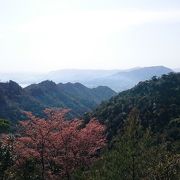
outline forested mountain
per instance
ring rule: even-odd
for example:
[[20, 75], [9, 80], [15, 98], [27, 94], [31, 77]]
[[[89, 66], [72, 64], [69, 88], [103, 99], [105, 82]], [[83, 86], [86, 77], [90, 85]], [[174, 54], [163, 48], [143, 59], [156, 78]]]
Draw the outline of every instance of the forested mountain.
[[[154, 77], [150, 80], [144, 82], [140, 82], [138, 85], [131, 89], [123, 92], [112, 98], [108, 102], [102, 103], [90, 117], [94, 116], [107, 126], [107, 131], [109, 143], [108, 147], [102, 154], [101, 158], [90, 169], [82, 171], [78, 171], [75, 175], [75, 179], [80, 180], [91, 179], [96, 180], [103, 179], [101, 180], [126, 179], [169, 179], [178, 180], [180, 177], [180, 128], [180, 73], [176, 74], [172, 73], [168, 75], [164, 75], [160, 78]], [[87, 122], [89, 117], [86, 115], [85, 117]]]
[[35, 99], [33, 98], [25, 92], [23, 88], [19, 86], [16, 82], [10, 81], [7, 83], [0, 83], [0, 117], [3, 118], [11, 120], [17, 120], [23, 118], [22, 115], [21, 110], [31, 111], [37, 114], [41, 114], [40, 111], [41, 113], [43, 109], [43, 105]]
[[[25, 88], [24, 89], [26, 93], [35, 99], [39, 102], [47, 107], [64, 107], [71, 108], [75, 113], [80, 114], [91, 110], [103, 101], [108, 99], [117, 93], [114, 92], [114, 91], [107, 87], [98, 87], [96, 88], [90, 89], [79, 83], [68, 83], [64, 84], [60, 83], [61, 84], [56, 84], [52, 81], [44, 81], [38, 84], [33, 84]], [[101, 88], [101, 91], [97, 91]]]
[[168, 180], [179, 180], [180, 176], [180, 155], [179, 157], [180, 149], [180, 136], [179, 138], [180, 130], [180, 118], [175, 119], [170, 121], [169, 125], [165, 128], [163, 132], [154, 132], [149, 128], [145, 128], [141, 123], [139, 114], [140, 112], [137, 108], [133, 108], [129, 114], [122, 127], [120, 132], [115, 136], [111, 140], [107, 149], [103, 151], [98, 161], [91, 166], [91, 168], [83, 171], [79, 171], [75, 173], [75, 179], [80, 180], [90, 179], [97, 180], [112, 180], [137, 179], [142, 180], [146, 179], [151, 180], [151, 179]]
[[23, 88], [13, 81], [9, 81], [8, 83], [0, 83], [0, 118], [6, 118], [12, 120], [17, 120], [23, 118], [21, 111], [23, 110], [27, 111], [31, 111], [37, 115], [42, 115], [43, 108], [52, 107], [59, 107], [70, 108], [75, 115], [81, 115], [85, 112], [90, 111], [103, 101], [108, 99], [114, 95], [116, 95], [114, 91], [107, 87], [101, 87], [90, 89], [78, 83], [72, 84], [73, 83], [61, 84], [56, 84], [51, 81], [45, 81], [38, 84], [34, 84], [27, 87]]
[[140, 67], [124, 70], [62, 70], [51, 72], [48, 74], [44, 76], [44, 78], [52, 80], [56, 82], [56, 83], [61, 82], [68, 82], [66, 81], [73, 82], [79, 82], [90, 88], [100, 86], [107, 86], [114, 90], [118, 92], [121, 91], [131, 88], [139, 82], [142, 81], [151, 79], [154, 76], [160, 76], [164, 74], [167, 74], [174, 71], [170, 69], [163, 66], [154, 66], [152, 67], [148, 67], [140, 68]]
[[[179, 180], [180, 174], [180, 140], [180, 73], [171, 73], [160, 77], [154, 77], [150, 80], [141, 82], [132, 89], [122, 92], [103, 103], [93, 112], [85, 114], [84, 119], [67, 121], [66, 116], [67, 110], [49, 109], [45, 111], [46, 115], [46, 119], [35, 116], [27, 112], [28, 121], [21, 121], [18, 127], [18, 131], [14, 130], [13, 134], [3, 135], [0, 141], [0, 179], [26, 179], [33, 180], [38, 179], [42, 180], [49, 179], [73, 179], [82, 180], [91, 179], [95, 180], [138, 179], [170, 179]], [[30, 105], [29, 102], [34, 103], [40, 103], [42, 109], [50, 104], [52, 107], [60, 105], [63, 106], [68, 105], [74, 108], [92, 106], [90, 99], [96, 97], [93, 103], [99, 103], [101, 97], [109, 97], [112, 91], [108, 88], [104, 87], [89, 89], [79, 83], [57, 84], [51, 81], [45, 81], [38, 84], [34, 84], [24, 89], [14, 82], [10, 81], [9, 83], [3, 83], [0, 89], [7, 104], [11, 103], [16, 107], [21, 101], [26, 101], [26, 105]], [[0, 130], [2, 133], [10, 131], [9, 122], [0, 118]], [[90, 104], [84, 104], [85, 99]]]
[[0, 73], [0, 80], [4, 82], [8, 81], [10, 79], [18, 83], [24, 87], [25, 87], [31, 84], [37, 83], [48, 80], [51, 80], [56, 83], [67, 83], [69, 82], [74, 83], [78, 82], [90, 88], [94, 88], [100, 86], [107, 86], [114, 90], [118, 92], [131, 88], [137, 84], [138, 82], [151, 79], [154, 76], [160, 76], [164, 74], [167, 74], [174, 71], [172, 69], [162, 66], [153, 66], [151, 67], [137, 67], [129, 69], [122, 70], [118, 69], [110, 70], [103, 70], [83, 69], [85, 70], [77, 69], [67, 69], [54, 71], [47, 73], [38, 74], [28, 73]]
[[[180, 133], [176, 126], [179, 121], [180, 115], [180, 73], [171, 73], [168, 75], [164, 75], [160, 78], [154, 77], [150, 80], [145, 81], [140, 83], [133, 88], [129, 90], [120, 93], [116, 96], [111, 98], [108, 102], [103, 103], [94, 111], [93, 115], [99, 119], [108, 126], [108, 132], [110, 137], [118, 132], [122, 128], [124, 121], [127, 117], [131, 110], [135, 107], [140, 111], [140, 116], [141, 122], [144, 127], [150, 127], [155, 132], [161, 132], [166, 130], [170, 133], [173, 138], [177, 138], [178, 134]], [[173, 125], [176, 127], [173, 129]]]

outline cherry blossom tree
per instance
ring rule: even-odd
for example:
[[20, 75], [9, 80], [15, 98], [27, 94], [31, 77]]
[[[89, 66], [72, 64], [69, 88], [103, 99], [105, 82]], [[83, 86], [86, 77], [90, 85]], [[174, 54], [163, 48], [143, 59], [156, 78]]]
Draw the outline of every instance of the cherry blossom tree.
[[41, 169], [41, 173], [42, 179], [55, 179], [61, 177], [67, 177], [69, 180], [73, 171], [79, 167], [85, 166], [89, 166], [97, 157], [97, 152], [104, 147], [106, 143], [105, 132], [105, 126], [101, 124], [95, 119], [91, 119], [88, 124], [84, 125], [82, 120], [76, 119], [68, 121], [65, 117], [69, 110], [65, 109], [64, 110], [50, 109], [44, 110], [48, 118], [45, 119], [33, 116], [33, 114], [27, 111], [26, 114], [30, 120], [20, 122], [21, 131], [16, 139], [15, 147], [15, 151], [17, 159], [16, 164], [18, 166], [22, 165], [25, 161], [31, 158], [35, 159], [39, 162]]

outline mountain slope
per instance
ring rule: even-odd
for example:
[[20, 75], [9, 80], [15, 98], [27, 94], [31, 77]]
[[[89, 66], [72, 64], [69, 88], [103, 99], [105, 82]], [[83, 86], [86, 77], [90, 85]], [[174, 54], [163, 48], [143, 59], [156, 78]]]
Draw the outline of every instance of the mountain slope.
[[81, 82], [88, 81], [92, 79], [96, 79], [98, 77], [104, 77], [109, 76], [113, 74], [117, 73], [121, 70], [100, 70], [82, 69], [65, 69], [63, 70], [59, 70], [50, 72], [43, 77], [43, 79], [48, 79], [53, 81], [57, 83], [61, 82], [65, 83], [70, 82]]
[[33, 84], [25, 88], [20, 87], [18, 84], [12, 81], [7, 82], [9, 83], [0, 83], [0, 118], [6, 118], [12, 120], [17, 120], [23, 118], [21, 111], [23, 110], [27, 111], [31, 111], [37, 115], [42, 115], [43, 109], [47, 108], [56, 107], [60, 107], [72, 109], [73, 115], [81, 115], [86, 112], [90, 111], [103, 101], [108, 99], [116, 93], [107, 87], [102, 87], [100, 92], [95, 89], [90, 89], [78, 83], [74, 84], [69, 83], [67, 84], [58, 84], [58, 85], [51, 81], [45, 81], [38, 84]]
[[[28, 94], [34, 98], [42, 104], [48, 107], [64, 107], [72, 109], [75, 113], [80, 114], [91, 110], [103, 101], [108, 99], [114, 95], [116, 93], [109, 88], [104, 86], [97, 94], [96, 88], [94, 89], [90, 89], [79, 83], [75, 83], [75, 84], [71, 83], [63, 84], [57, 84], [57, 86], [54, 82], [50, 81], [45, 81], [38, 84], [31, 85], [23, 89], [28, 93], [26, 94]], [[105, 93], [103, 92], [107, 91], [110, 93]], [[99, 94], [103, 94], [102, 96]]]
[[51, 80], [55, 81], [56, 83], [61, 82], [79, 82], [85, 85], [86, 86], [91, 88], [99, 86], [107, 86], [114, 90], [118, 92], [131, 88], [139, 82], [142, 81], [150, 79], [154, 76], [158, 76], [158, 77], [164, 74], [167, 74], [174, 71], [170, 69], [163, 66], [154, 66], [152, 67], [148, 67], [140, 68], [140, 67], [124, 70], [61, 70], [52, 72], [46, 75], [45, 78]]
[[120, 93], [116, 96], [112, 98], [107, 102], [103, 103], [93, 112], [93, 116], [97, 117], [99, 119], [108, 126], [109, 135], [111, 136], [117, 133], [121, 128], [130, 111], [135, 107], [140, 110], [140, 117], [142, 124], [146, 127], [151, 127], [153, 131], [161, 131], [168, 127], [170, 122], [176, 119], [180, 118], [180, 73], [174, 74], [176, 73], [172, 73], [168, 75], [164, 75], [160, 78], [154, 78], [150, 80], [144, 82], [140, 82], [138, 85], [131, 89]]
[[174, 71], [170, 69], [162, 66], [153, 66], [155, 67], [151, 67], [139, 68], [130, 70], [116, 73], [112, 75], [106, 77], [93, 79], [92, 80], [88, 82], [84, 82], [85, 85], [89, 87], [103, 85], [107, 86], [114, 90], [118, 92], [131, 88], [137, 84], [138, 82], [151, 79], [153, 76], [157, 76], [159, 77], [164, 74], [167, 74]]
[[16, 120], [22, 117], [22, 115], [21, 110], [30, 111], [31, 111], [37, 114], [38, 115], [42, 113], [40, 113], [43, 109], [43, 107], [38, 101], [27, 94], [25, 92], [18, 84], [12, 81], [7, 82], [9, 83], [0, 83], [0, 117], [2, 118], [6, 118], [12, 120]]
[[114, 90], [118, 92], [131, 88], [139, 82], [142, 81], [151, 79], [154, 76], [160, 76], [174, 71], [164, 66], [154, 66], [152, 67], [146, 67], [142, 68], [140, 67], [136, 67], [131, 69], [121, 70], [117, 69], [111, 70], [104, 70], [72, 69], [67, 69], [54, 71], [47, 73], [40, 74], [26, 73], [0, 73], [1, 81], [5, 82], [11, 79], [12, 80], [18, 82], [21, 86], [25, 87], [31, 84], [38, 83], [43, 81], [50, 80], [56, 83], [67, 83], [69, 82], [74, 83], [78, 82], [86, 86], [86, 87], [93, 88], [100, 86], [107, 86]]

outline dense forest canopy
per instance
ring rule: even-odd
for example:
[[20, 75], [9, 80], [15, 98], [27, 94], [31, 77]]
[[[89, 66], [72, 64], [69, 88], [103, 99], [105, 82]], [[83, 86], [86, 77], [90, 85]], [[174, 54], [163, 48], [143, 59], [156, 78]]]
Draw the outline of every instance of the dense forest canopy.
[[[75, 180], [109, 180], [138, 179], [179, 180], [180, 176], [180, 73], [170, 73], [159, 78], [155, 77], [147, 81], [141, 82], [132, 89], [122, 92], [103, 103], [95, 110], [91, 113], [85, 113], [84, 120], [75, 119], [71, 121], [66, 121], [65, 115], [69, 110], [48, 109], [44, 112], [48, 115], [46, 119], [35, 116], [29, 112], [24, 112], [29, 119], [26, 121], [21, 121], [19, 127], [10, 132], [10, 123], [4, 119], [0, 120], [0, 131], [1, 135], [0, 144], [0, 170], [1, 174], [0, 178], [4, 180], [50, 180], [60, 179]], [[14, 93], [18, 94], [21, 89], [17, 89]], [[79, 83], [75, 86], [81, 86]]]
[[20, 111], [30, 111], [39, 116], [43, 116], [43, 110], [48, 107], [54, 108], [52, 107], [68, 108], [72, 109], [72, 114], [75, 116], [80, 116], [84, 113], [90, 111], [99, 105], [102, 101], [107, 100], [111, 97], [116, 94], [114, 91], [107, 87], [103, 86], [91, 89], [79, 83], [75, 83], [57, 84], [51, 81], [44, 81], [38, 84], [33, 84], [25, 88], [23, 88], [13, 81], [10, 81], [6, 83], [0, 83], [0, 118], [8, 119], [11, 121], [15, 121], [19, 120], [24, 119], [24, 115]]
[[[168, 75], [164, 75], [160, 78], [154, 77], [150, 80], [141, 82], [133, 88], [129, 90], [119, 93], [117, 96], [113, 97], [108, 101], [101, 104], [92, 114], [94, 116], [107, 125], [108, 129], [109, 136], [115, 135], [121, 128], [124, 122], [131, 110], [135, 107], [140, 110], [140, 116], [141, 122], [144, 127], [150, 127], [153, 131], [157, 132], [161, 132], [167, 129], [169, 130], [179, 121], [174, 119], [180, 118], [180, 73], [171, 73]], [[172, 133], [173, 138], [177, 138], [178, 133]]]

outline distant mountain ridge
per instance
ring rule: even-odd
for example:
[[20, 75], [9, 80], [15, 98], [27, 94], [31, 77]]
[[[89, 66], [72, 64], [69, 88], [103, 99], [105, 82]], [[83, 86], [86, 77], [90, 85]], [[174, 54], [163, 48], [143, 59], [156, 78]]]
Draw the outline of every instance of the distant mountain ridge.
[[72, 109], [72, 113], [76, 115], [81, 115], [86, 112], [90, 111], [103, 101], [104, 101], [116, 94], [114, 91], [107, 87], [99, 87], [91, 89], [86, 87], [82, 84], [78, 83], [57, 84], [52, 81], [47, 81], [42, 82], [38, 84], [33, 84], [25, 88], [23, 88], [13, 81], [10, 81], [6, 83], [0, 83], [0, 118], [6, 118], [12, 120], [17, 120], [23, 118], [21, 111], [31, 111], [37, 115], [42, 115], [43, 109], [53, 107], [59, 107]]
[[46, 75], [46, 79], [49, 79], [55, 81], [56, 83], [61, 82], [67, 81], [72, 82], [79, 82], [85, 85], [86, 86], [91, 88], [99, 86], [107, 86], [114, 90], [118, 92], [131, 88], [139, 82], [142, 81], [151, 79], [154, 75], [159, 77], [164, 74], [167, 74], [174, 71], [172, 69], [162, 66], [153, 66], [151, 67], [142, 67], [144, 68], [138, 67], [134, 68], [125, 70], [61, 70], [52, 72]]
[[136, 68], [131, 70], [120, 72], [114, 74], [107, 77], [94, 79], [88, 82], [84, 82], [85, 85], [89, 87], [96, 86], [97, 86], [100, 84], [107, 86], [114, 90], [118, 92], [120, 92], [131, 88], [137, 84], [141, 81], [149, 80], [150, 79], [154, 76], [160, 77], [160, 76], [164, 74], [168, 74], [171, 72], [173, 72], [174, 71], [170, 69], [163, 66], [154, 66], [152, 67]]
[[154, 76], [158, 76], [158, 77], [164, 74], [167, 74], [174, 71], [172, 69], [162, 66], [154, 66], [150, 67], [136, 67], [131, 69], [121, 70], [117, 69], [111, 70], [90, 70], [86, 69], [82, 70], [78, 69], [68, 69], [53, 71], [48, 73], [40, 74], [33, 75], [29, 73], [24, 75], [20, 73], [21, 74], [1, 74], [0, 72], [0, 80], [3, 81], [7, 81], [11, 79], [17, 82], [23, 86], [24, 87], [25, 87], [30, 84], [38, 83], [46, 80], [50, 80], [53, 81], [58, 84], [59, 83], [67, 83], [69, 82], [74, 83], [78, 82], [90, 88], [94, 88], [100, 86], [107, 86], [114, 90], [118, 92], [131, 88], [139, 82], [142, 81], [151, 79]]
[[180, 72], [180, 68], [176, 68], [172, 70], [176, 71], [174, 72]]

